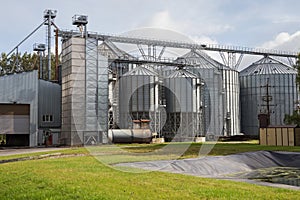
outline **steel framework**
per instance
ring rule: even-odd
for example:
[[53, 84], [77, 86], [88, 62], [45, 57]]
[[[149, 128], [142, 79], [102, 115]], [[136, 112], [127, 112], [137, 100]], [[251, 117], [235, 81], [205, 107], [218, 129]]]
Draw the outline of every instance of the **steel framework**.
[[[295, 52], [276, 50], [264, 49], [258, 48], [254, 48], [235, 46], [220, 45], [214, 44], [202, 44], [183, 42], [153, 39], [133, 37], [102, 34], [88, 32], [88, 37], [103, 41], [108, 41], [112, 42], [119, 43], [133, 44], [137, 46], [141, 54], [144, 59], [140, 60], [131, 58], [130, 60], [125, 57], [120, 59], [120, 61], [124, 62], [127, 60], [130, 62], [136, 61], [142, 63], [153, 63], [162, 64], [166, 65], [168, 62], [163, 61], [162, 56], [165, 51], [165, 47], [182, 49], [199, 50], [212, 51], [219, 52], [222, 59], [224, 65], [228, 66], [234, 69], [238, 68], [245, 54], [252, 55], [259, 55], [268, 56], [283, 57], [287, 58], [291, 65], [295, 63], [293, 59], [297, 58], [298, 54], [299, 53]], [[77, 31], [66, 31], [60, 30], [58, 35], [64, 39], [72, 37], [72, 36], [81, 35], [81, 33]], [[142, 45], [146, 45], [148, 48], [148, 54], [146, 54]], [[157, 55], [157, 47], [162, 47], [161, 52]]]

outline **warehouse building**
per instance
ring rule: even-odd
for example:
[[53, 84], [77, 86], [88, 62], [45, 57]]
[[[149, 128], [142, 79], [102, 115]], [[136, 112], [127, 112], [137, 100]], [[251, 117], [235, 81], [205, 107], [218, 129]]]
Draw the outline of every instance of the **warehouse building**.
[[58, 144], [59, 135], [61, 123], [61, 119], [60, 115], [61, 111], [60, 107], [61, 97], [61, 86], [58, 84], [43, 80], [38, 79], [38, 70], [27, 72], [25, 72], [0, 76], [0, 134], [2, 139], [1, 144], [7, 146], [27, 146], [32, 147], [40, 145], [53, 144], [53, 145]]

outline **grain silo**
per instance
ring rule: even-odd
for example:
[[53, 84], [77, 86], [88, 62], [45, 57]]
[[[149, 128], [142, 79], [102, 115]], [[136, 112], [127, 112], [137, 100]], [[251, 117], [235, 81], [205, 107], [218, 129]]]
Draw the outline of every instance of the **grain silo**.
[[204, 127], [203, 129], [206, 135], [225, 136], [230, 136], [240, 134], [239, 100], [239, 87], [238, 72], [216, 61], [203, 52], [197, 50], [193, 50], [181, 57], [192, 67], [187, 68], [201, 78], [202, 82], [202, 104]]
[[296, 84], [297, 71], [289, 66], [265, 55], [265, 57], [254, 63], [240, 72], [241, 94], [241, 118], [242, 132], [248, 135], [258, 135], [259, 125], [258, 115], [262, 115], [269, 116], [268, 123], [271, 125], [284, 125], [284, 118], [285, 114], [292, 114], [295, 107], [295, 104], [298, 98], [298, 94]]
[[158, 74], [154, 71], [143, 66], [139, 66], [124, 74], [118, 81], [119, 83], [119, 125], [118, 123], [119, 128], [124, 129], [133, 128], [133, 120], [150, 120], [150, 127], [153, 132], [155, 131], [155, 122], [156, 124], [155, 114], [157, 110], [158, 102], [158, 87], [159, 81]]
[[200, 121], [201, 117], [200, 108], [201, 104], [200, 95], [200, 86], [201, 82], [199, 78], [194, 74], [183, 69], [179, 69], [174, 71], [164, 79], [164, 86], [166, 101], [167, 120], [164, 128], [165, 136], [167, 140], [178, 141], [193, 141], [195, 136], [198, 136], [200, 133], [200, 128], [201, 124]]

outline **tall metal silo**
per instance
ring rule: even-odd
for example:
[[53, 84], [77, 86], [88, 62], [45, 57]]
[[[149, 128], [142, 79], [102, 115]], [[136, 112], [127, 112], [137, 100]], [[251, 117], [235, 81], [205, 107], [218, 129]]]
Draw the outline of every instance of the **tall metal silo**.
[[190, 66], [188, 69], [200, 77], [203, 83], [202, 90], [203, 101], [202, 105], [204, 122], [204, 130], [206, 135], [224, 136], [228, 136], [240, 134], [239, 97], [239, 84], [238, 73], [237, 71], [226, 66], [213, 59], [203, 52], [197, 50], [193, 50], [182, 56]]
[[295, 108], [295, 104], [298, 99], [298, 94], [296, 84], [296, 79], [297, 71], [291, 67], [270, 57], [264, 57], [240, 72], [241, 94], [241, 118], [242, 132], [248, 135], [258, 135], [259, 131], [259, 125], [258, 114], [264, 114], [270, 117], [269, 120], [270, 125], [284, 125], [284, 118], [285, 114], [291, 114]]
[[183, 69], [178, 69], [180, 70], [176, 70], [165, 78], [164, 79], [164, 86], [166, 101], [167, 120], [164, 128], [165, 136], [167, 140], [180, 141], [193, 141], [194, 137], [200, 135], [200, 124], [201, 117], [200, 108], [201, 104], [200, 95], [200, 86], [201, 82], [199, 78], [194, 74]]
[[150, 127], [153, 132], [157, 131], [156, 130], [156, 115], [158, 104], [158, 98], [159, 78], [157, 73], [152, 70], [142, 66], [138, 66], [124, 74], [118, 81], [119, 83], [119, 128], [126, 129], [133, 128], [132, 120], [138, 120], [145, 119], [150, 120]]

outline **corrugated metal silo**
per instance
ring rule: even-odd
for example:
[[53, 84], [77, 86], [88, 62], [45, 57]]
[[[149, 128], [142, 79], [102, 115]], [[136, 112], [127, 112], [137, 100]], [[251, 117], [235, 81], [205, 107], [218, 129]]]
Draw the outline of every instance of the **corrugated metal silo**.
[[258, 114], [266, 114], [270, 113], [270, 125], [284, 125], [284, 118], [285, 114], [292, 114], [295, 107], [295, 104], [298, 98], [298, 94], [296, 84], [296, 79], [297, 71], [289, 66], [269, 57], [264, 57], [240, 72], [241, 94], [241, 110], [242, 108], [241, 116], [242, 132], [248, 135], [258, 135], [259, 127]]
[[183, 69], [179, 69], [167, 76], [164, 80], [166, 103], [167, 119], [165, 127], [164, 126], [165, 136], [169, 139], [173, 138], [173, 141], [193, 141], [194, 137], [200, 134], [200, 106], [201, 102], [200, 97], [200, 79], [194, 74]]
[[158, 74], [152, 70], [142, 66], [138, 66], [123, 75], [119, 80], [119, 113], [119, 128], [132, 128], [132, 120], [149, 119], [150, 121], [150, 127], [152, 131], [155, 131], [155, 120], [154, 118], [158, 103], [158, 80], [159, 82]]
[[193, 50], [181, 57], [191, 66], [188, 70], [191, 71], [201, 78], [203, 83], [202, 92], [202, 106], [204, 118], [203, 120], [204, 126], [204, 133], [208, 135], [227, 136], [236, 135], [240, 133], [239, 101], [239, 85], [238, 72], [216, 61], [203, 52], [197, 50]]

